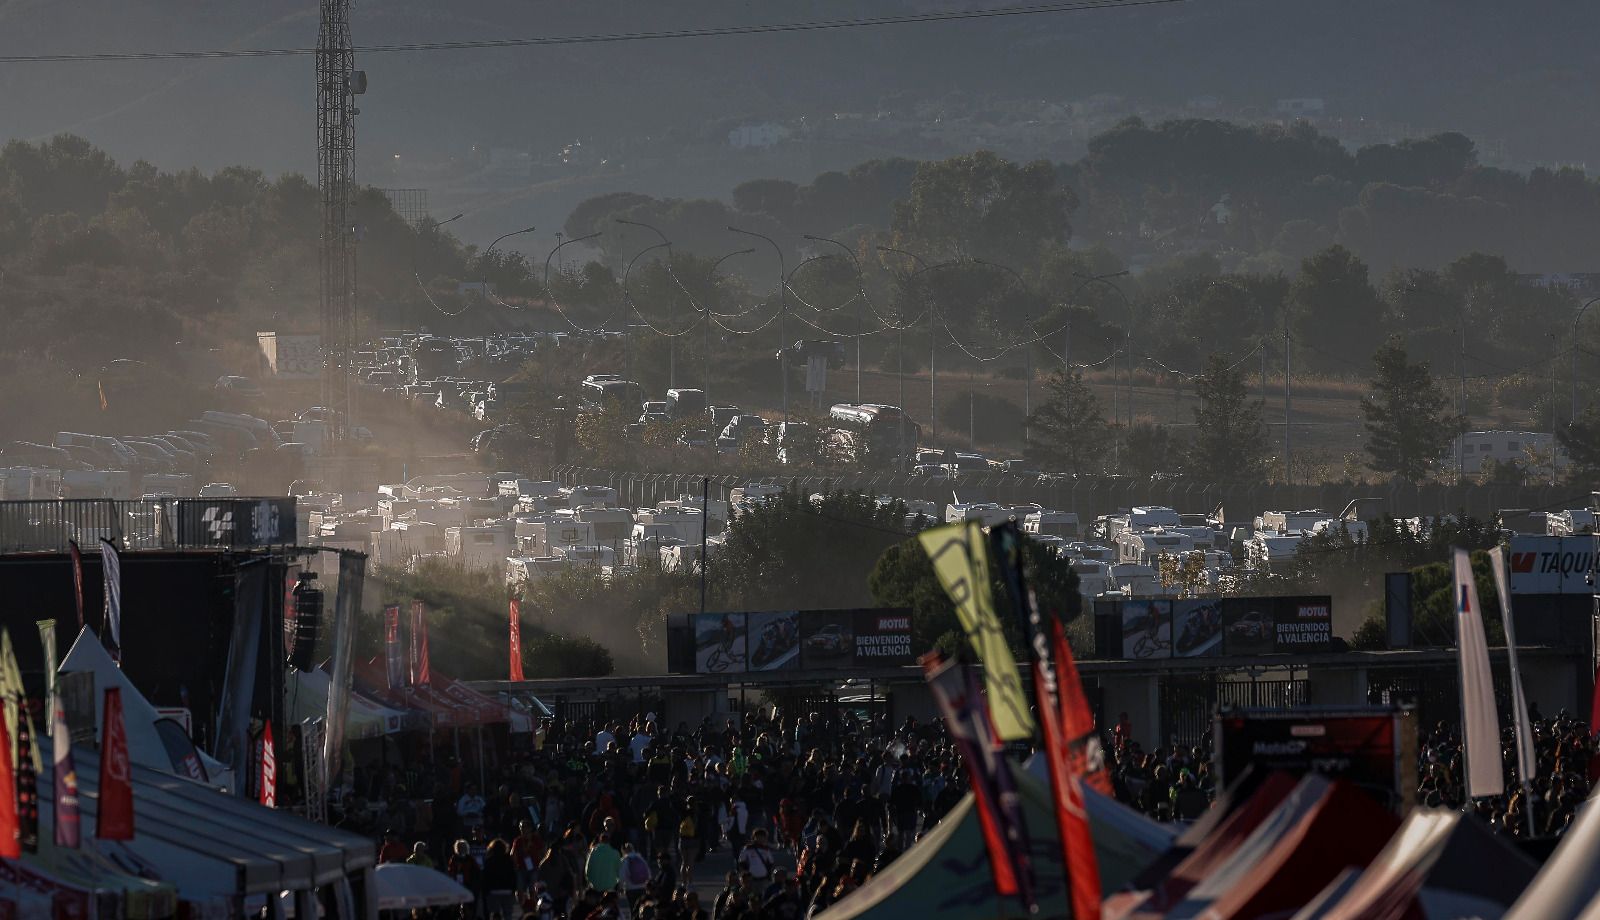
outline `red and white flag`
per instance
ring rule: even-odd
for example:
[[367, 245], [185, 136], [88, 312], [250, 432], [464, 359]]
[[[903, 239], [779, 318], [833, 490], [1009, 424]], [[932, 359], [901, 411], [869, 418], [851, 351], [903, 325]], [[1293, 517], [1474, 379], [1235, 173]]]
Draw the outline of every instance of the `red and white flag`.
[[16, 859], [21, 857], [20, 834], [17, 807], [17, 791], [13, 775], [10, 737], [7, 726], [5, 707], [0, 706], [0, 857]]
[[520, 602], [518, 598], [512, 597], [509, 602], [509, 679], [513, 681], [520, 681], [524, 680], [520, 639]]
[[261, 739], [260, 779], [259, 800], [262, 805], [271, 808], [275, 807], [276, 799], [276, 766], [274, 742], [270, 722], [265, 722]]
[[134, 837], [134, 814], [129, 755], [119, 687], [106, 688], [104, 695], [103, 738], [100, 764], [99, 791], [96, 836], [101, 839], [128, 840]]
[[1501, 749], [1501, 737], [1479, 598], [1468, 552], [1457, 547], [1452, 551], [1457, 605], [1456, 618], [1462, 707], [1463, 741], [1469, 797], [1501, 795], [1504, 791]]

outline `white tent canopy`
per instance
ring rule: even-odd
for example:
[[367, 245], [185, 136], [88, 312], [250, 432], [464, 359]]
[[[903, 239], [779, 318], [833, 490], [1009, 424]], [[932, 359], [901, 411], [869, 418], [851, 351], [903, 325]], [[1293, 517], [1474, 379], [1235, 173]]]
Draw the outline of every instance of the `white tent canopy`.
[[[111, 658], [97, 637], [85, 627], [80, 632], [72, 647], [58, 669], [59, 674], [90, 672], [94, 675], [94, 713], [97, 739], [102, 736], [104, 690], [119, 687], [130, 759], [133, 763], [166, 773], [175, 773], [171, 757], [155, 726], [160, 716]], [[232, 787], [231, 768], [196, 750], [212, 783], [224, 787]]]
[[458, 905], [472, 902], [474, 898], [471, 892], [448, 876], [431, 868], [403, 863], [388, 863], [376, 867], [374, 878], [379, 910], [407, 910]]
[[[285, 716], [292, 724], [323, 717], [327, 714], [327, 702], [332, 680], [326, 671], [317, 669], [308, 671], [293, 671], [285, 695]], [[345, 735], [347, 740], [357, 740], [378, 737], [403, 730], [406, 714], [400, 710], [389, 708], [353, 692], [349, 696]]]

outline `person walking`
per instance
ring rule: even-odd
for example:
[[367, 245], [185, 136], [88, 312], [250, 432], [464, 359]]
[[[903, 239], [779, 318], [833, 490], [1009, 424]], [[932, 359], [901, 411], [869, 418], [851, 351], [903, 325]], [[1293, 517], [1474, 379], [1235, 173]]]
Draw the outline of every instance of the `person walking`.
[[622, 850], [622, 859], [620, 869], [620, 879], [630, 915], [634, 913], [651, 880], [651, 870], [647, 860], [636, 849], [632, 843], [624, 843]]
[[517, 868], [512, 858], [509, 846], [503, 838], [497, 838], [490, 842], [485, 852], [482, 879], [486, 908], [491, 913], [497, 913], [504, 918], [512, 917], [517, 905], [515, 893], [518, 881]]
[[603, 893], [616, 891], [619, 886], [622, 855], [610, 842], [610, 834], [601, 833], [596, 839], [588, 854], [585, 865], [585, 879], [590, 887]]

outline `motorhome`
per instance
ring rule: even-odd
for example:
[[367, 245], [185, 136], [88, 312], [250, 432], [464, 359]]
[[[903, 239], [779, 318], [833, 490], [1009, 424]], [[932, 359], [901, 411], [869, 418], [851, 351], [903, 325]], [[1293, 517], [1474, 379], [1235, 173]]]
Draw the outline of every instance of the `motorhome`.
[[691, 388], [673, 388], [666, 391], [666, 414], [671, 419], [681, 421], [701, 418], [706, 414], [708, 406], [706, 395], [703, 390]]
[[591, 524], [595, 543], [612, 544], [625, 539], [631, 534], [635, 519], [633, 513], [629, 509], [606, 507], [585, 506], [574, 509], [577, 522]]
[[945, 507], [945, 523], [953, 523], [967, 521], [978, 521], [984, 526], [994, 526], [1010, 520], [1015, 514], [1015, 509], [997, 504], [984, 502], [962, 503], [956, 502]]
[[445, 553], [458, 560], [468, 569], [500, 569], [504, 564], [504, 560], [515, 551], [515, 539], [512, 527], [505, 524], [451, 527], [445, 529]]
[[1053, 511], [1041, 508], [1027, 513], [1022, 519], [1022, 528], [1024, 532], [1039, 535], [1053, 535], [1069, 541], [1077, 540], [1081, 535], [1081, 527], [1079, 515], [1073, 512]]
[[1280, 535], [1309, 532], [1317, 523], [1332, 518], [1329, 513], [1319, 510], [1305, 510], [1288, 512], [1266, 511], [1255, 519], [1255, 528], [1258, 533], [1274, 533]]
[[1245, 542], [1246, 564], [1253, 569], [1270, 570], [1275, 563], [1281, 563], [1293, 559], [1304, 537], [1303, 533], [1297, 531], [1292, 533], [1278, 534], [1258, 532], [1251, 540]]
[[1154, 566], [1159, 556], [1189, 552], [1196, 548], [1193, 539], [1186, 534], [1170, 532], [1160, 529], [1150, 531], [1120, 533], [1115, 540], [1118, 562]]

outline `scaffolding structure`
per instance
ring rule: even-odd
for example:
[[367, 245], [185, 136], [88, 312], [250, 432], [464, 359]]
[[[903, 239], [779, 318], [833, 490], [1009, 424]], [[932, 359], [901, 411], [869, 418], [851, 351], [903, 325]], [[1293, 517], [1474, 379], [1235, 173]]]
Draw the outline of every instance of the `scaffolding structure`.
[[428, 188], [386, 188], [381, 190], [389, 202], [393, 210], [414, 229], [420, 229], [423, 223], [429, 216]]
[[349, 24], [350, 0], [322, 0], [316, 56], [318, 131], [318, 181], [323, 210], [319, 255], [324, 404], [332, 410], [334, 440], [342, 440], [354, 420], [354, 388], [351, 359], [357, 343], [356, 286], [356, 253], [357, 231], [352, 210], [356, 109], [353, 96], [365, 91], [365, 74], [355, 70]]

